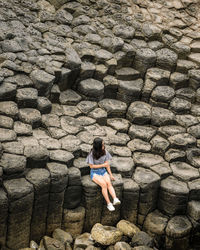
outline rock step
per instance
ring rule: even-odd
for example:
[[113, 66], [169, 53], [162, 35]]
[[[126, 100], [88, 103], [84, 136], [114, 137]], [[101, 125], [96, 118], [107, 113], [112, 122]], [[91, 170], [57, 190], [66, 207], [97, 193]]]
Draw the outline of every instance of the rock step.
[[116, 70], [115, 73], [115, 77], [119, 80], [128, 81], [135, 80], [140, 77], [140, 75], [139, 71], [136, 70], [132, 68], [127, 67], [123, 67], [121, 68]]

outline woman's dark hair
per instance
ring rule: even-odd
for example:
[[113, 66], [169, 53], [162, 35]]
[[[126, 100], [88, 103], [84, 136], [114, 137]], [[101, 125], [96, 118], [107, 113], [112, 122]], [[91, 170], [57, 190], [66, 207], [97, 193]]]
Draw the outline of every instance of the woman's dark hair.
[[103, 140], [100, 138], [98, 137], [94, 139], [93, 143], [93, 147], [92, 151], [93, 157], [94, 159], [98, 159], [102, 156], [106, 154], [105, 149], [102, 149], [102, 144]]

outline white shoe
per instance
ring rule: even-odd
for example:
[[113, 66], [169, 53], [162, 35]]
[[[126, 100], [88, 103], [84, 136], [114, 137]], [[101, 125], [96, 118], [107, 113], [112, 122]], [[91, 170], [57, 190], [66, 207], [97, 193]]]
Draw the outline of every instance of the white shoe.
[[117, 205], [121, 204], [121, 201], [116, 197], [115, 199], [114, 197], [113, 204], [113, 205]]
[[115, 209], [112, 203], [108, 203], [110, 204], [107, 204], [107, 207], [109, 211], [115, 211]]

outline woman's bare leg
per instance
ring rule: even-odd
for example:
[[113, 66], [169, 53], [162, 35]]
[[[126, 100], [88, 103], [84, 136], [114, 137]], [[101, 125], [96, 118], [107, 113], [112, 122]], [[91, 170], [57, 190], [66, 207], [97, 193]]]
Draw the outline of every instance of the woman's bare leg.
[[103, 177], [103, 178], [107, 185], [108, 191], [109, 189], [109, 192], [114, 200], [115, 197], [116, 199], [116, 194], [111, 182], [110, 179], [109, 175], [106, 173]]
[[107, 184], [105, 180], [104, 181], [103, 176], [101, 176], [94, 174], [96, 175], [94, 175], [92, 180], [102, 188], [102, 193], [107, 203], [107, 204], [111, 203], [108, 195]]

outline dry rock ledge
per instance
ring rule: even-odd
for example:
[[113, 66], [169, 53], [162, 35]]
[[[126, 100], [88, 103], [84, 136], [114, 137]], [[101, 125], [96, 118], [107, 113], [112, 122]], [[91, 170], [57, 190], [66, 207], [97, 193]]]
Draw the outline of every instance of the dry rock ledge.
[[[156, 0], [48, 0], [0, 0], [0, 249], [7, 250], [26, 248], [32, 240], [31, 249], [37, 249], [36, 243], [41, 245], [38, 249], [72, 249], [72, 242], [74, 249], [94, 249], [98, 248], [119, 249], [175, 249], [198, 249], [200, 244], [200, 99], [200, 4], [198, 0], [176, 0], [172, 1]], [[112, 214], [107, 210], [99, 187], [89, 179], [89, 168], [85, 162], [85, 158], [91, 149], [92, 141], [97, 136], [103, 138], [107, 148], [113, 156], [111, 167], [116, 179], [113, 184], [122, 203]], [[96, 240], [97, 231], [108, 230], [110, 234], [118, 232], [114, 243], [105, 232], [106, 244], [97, 245], [91, 244], [90, 231]], [[134, 227], [141, 228], [141, 232], [134, 232]]]

